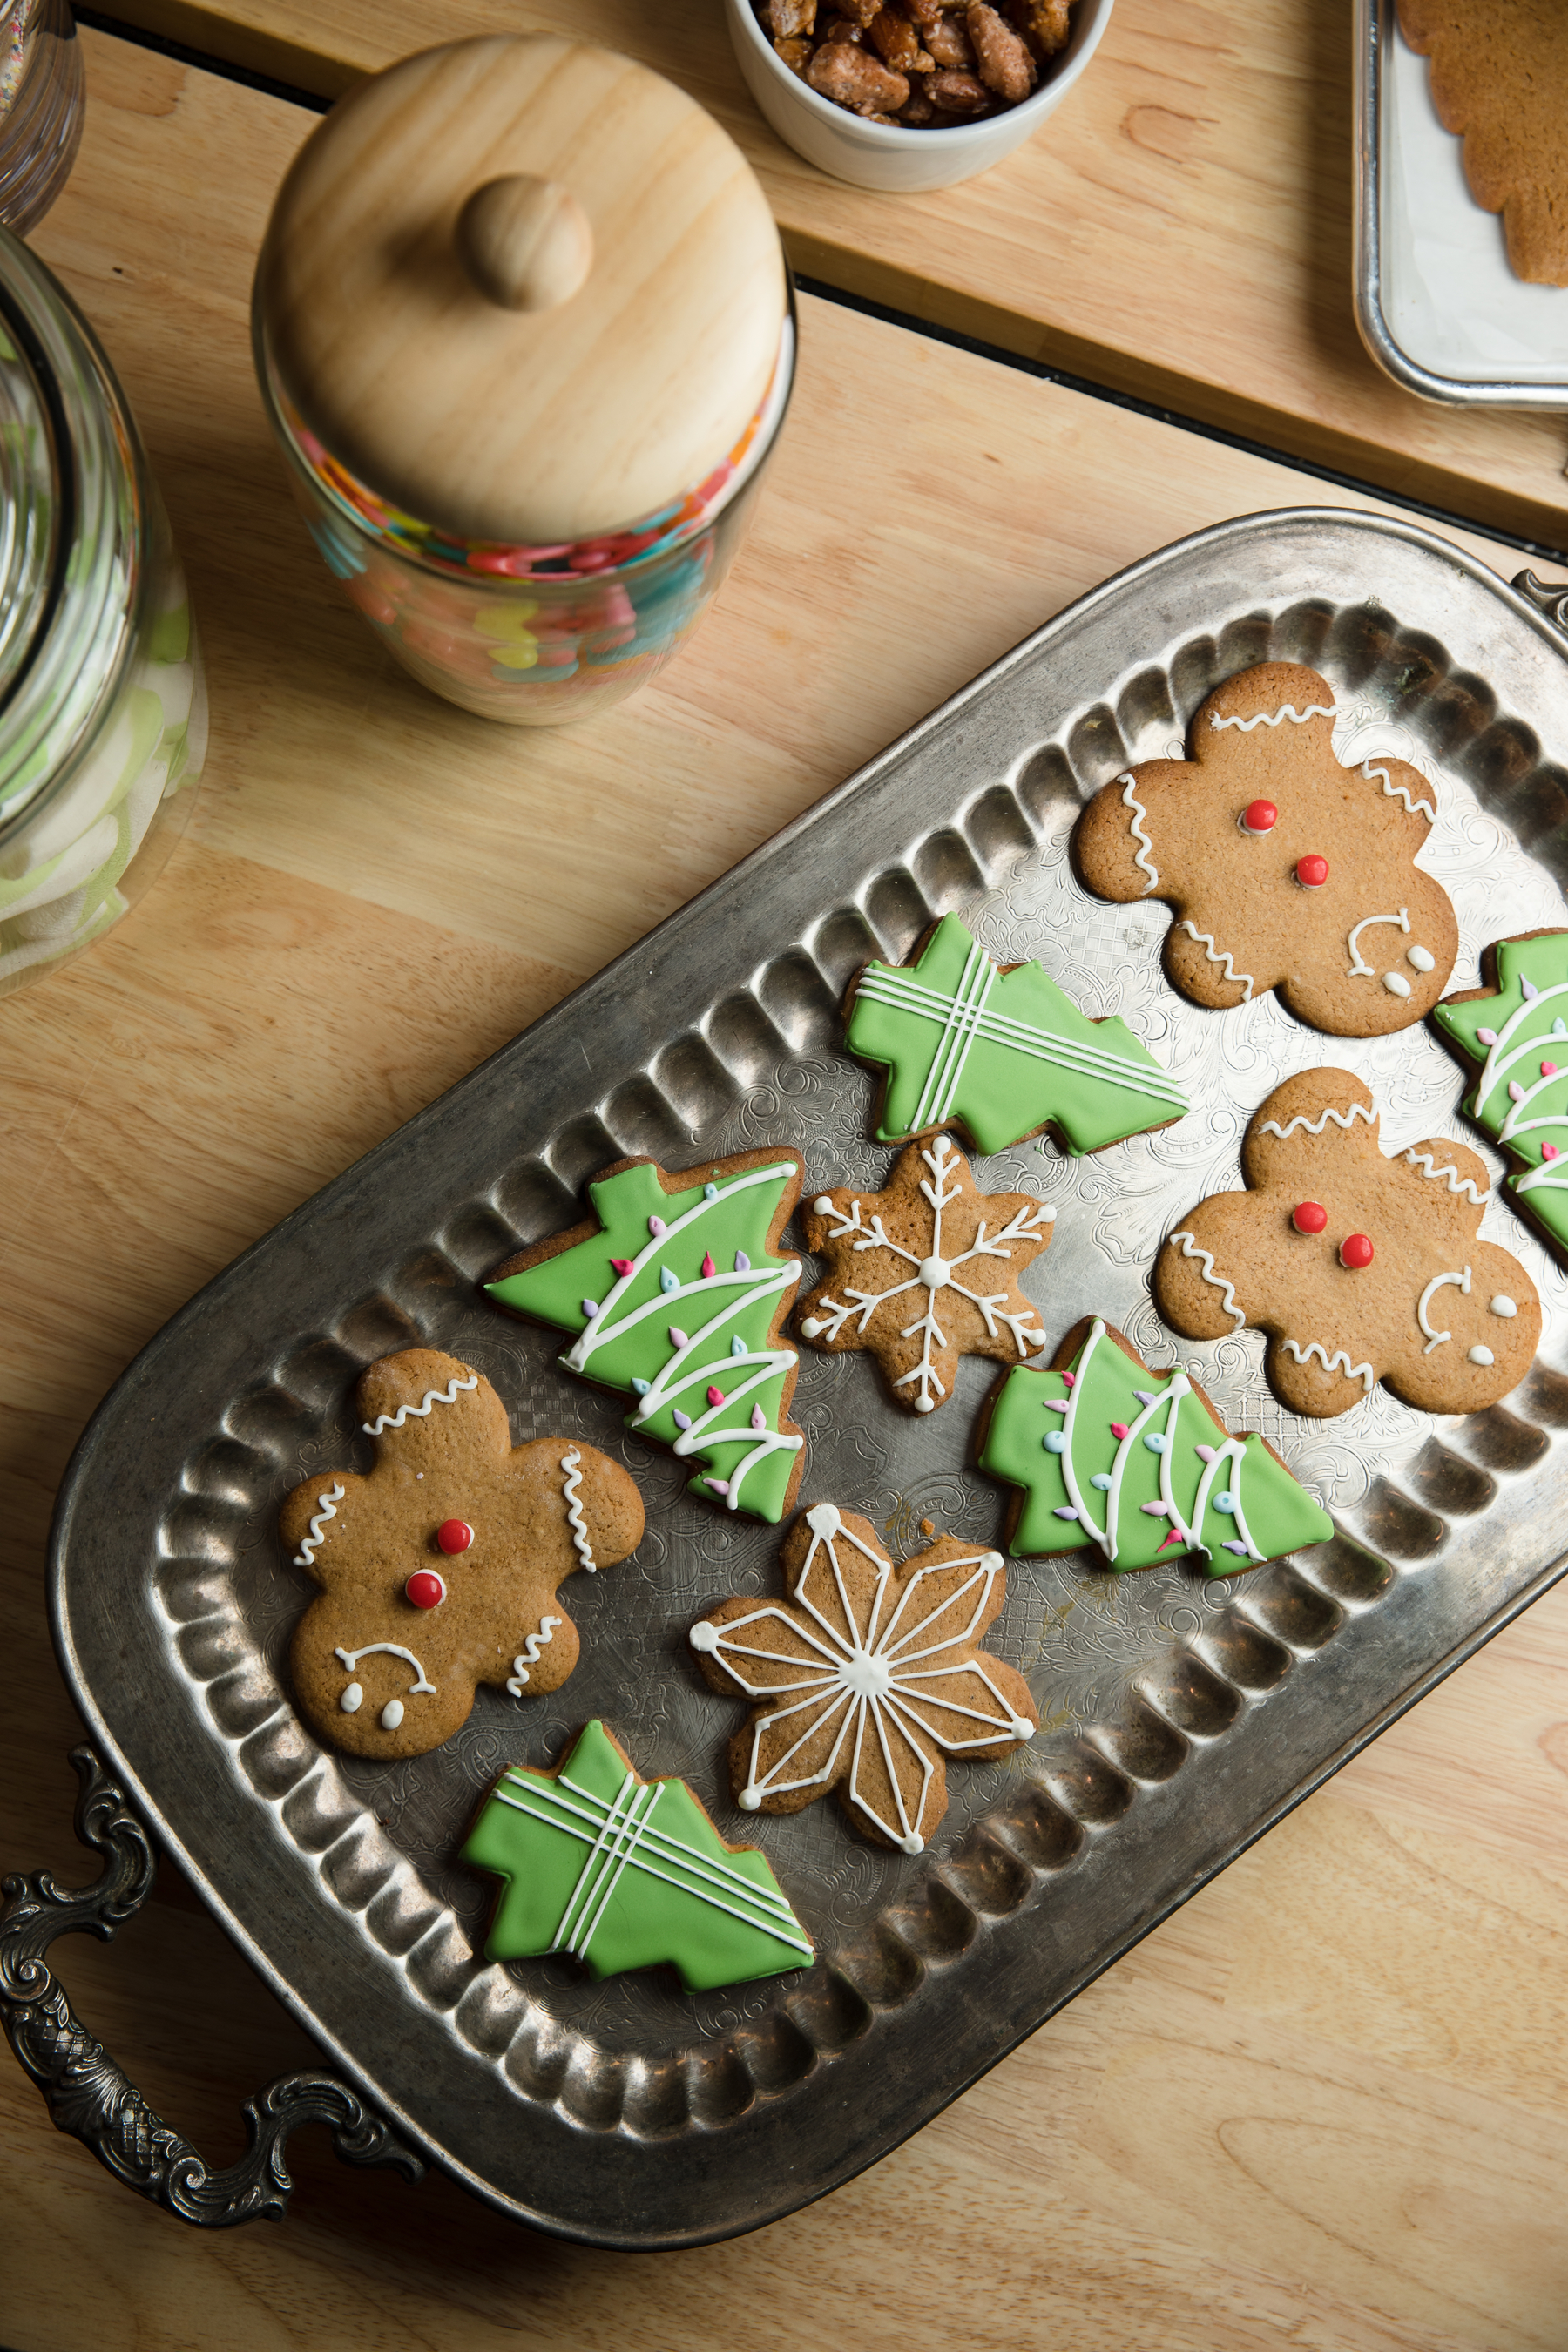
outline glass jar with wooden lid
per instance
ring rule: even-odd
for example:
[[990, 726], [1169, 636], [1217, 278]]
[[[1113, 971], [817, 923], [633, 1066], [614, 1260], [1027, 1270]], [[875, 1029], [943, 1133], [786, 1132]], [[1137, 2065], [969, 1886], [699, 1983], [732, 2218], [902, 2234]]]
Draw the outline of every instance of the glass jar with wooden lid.
[[789, 283], [775, 228], [756, 178], [729, 136], [683, 91], [624, 57], [553, 36], [475, 37], [422, 52], [355, 86], [305, 143], [276, 199], [256, 275], [253, 328], [263, 396], [313, 540], [349, 596], [409, 672], [452, 702], [503, 722], [553, 724], [587, 716], [639, 687], [676, 652], [717, 590], [737, 546], [790, 397], [795, 341]]

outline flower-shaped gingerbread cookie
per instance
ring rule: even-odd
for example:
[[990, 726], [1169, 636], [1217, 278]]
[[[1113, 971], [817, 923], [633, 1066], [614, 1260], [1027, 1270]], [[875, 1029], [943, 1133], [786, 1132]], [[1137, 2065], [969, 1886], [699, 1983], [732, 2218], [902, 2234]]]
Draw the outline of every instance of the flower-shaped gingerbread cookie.
[[826, 1350], [863, 1349], [875, 1354], [895, 1400], [923, 1415], [951, 1394], [960, 1354], [979, 1354], [1008, 1363], [1036, 1353], [1047, 1344], [1035, 1308], [1018, 1287], [1017, 1276], [1050, 1242], [1056, 1209], [1023, 1193], [984, 1194], [976, 1186], [967, 1160], [944, 1133], [917, 1139], [900, 1155], [884, 1192], [863, 1194], [847, 1188], [817, 1196], [805, 1217], [806, 1246], [826, 1261], [829, 1277], [805, 1303], [799, 1324], [803, 1336]]
[[868, 1520], [821, 1503], [795, 1520], [782, 1549], [788, 1601], [728, 1600], [691, 1628], [689, 1638], [712, 1688], [756, 1703], [752, 1720], [731, 1741], [730, 1759], [736, 1801], [743, 1811], [797, 1812], [834, 1787], [856, 1827], [871, 1839], [911, 1854], [921, 1852], [947, 1809], [943, 1756], [998, 1759], [1037, 1730], [1037, 1711], [1022, 1675], [978, 1646], [1006, 1597], [1002, 1555], [945, 1537], [895, 1569]]
[[578, 1635], [555, 1594], [567, 1575], [615, 1566], [635, 1549], [645, 1528], [641, 1497], [626, 1470], [581, 1441], [548, 1438], [512, 1449], [505, 1408], [489, 1382], [459, 1360], [434, 1350], [411, 1349], [372, 1363], [359, 1381], [355, 1402], [378, 1459], [368, 1476], [344, 1470], [321, 1473], [296, 1487], [282, 1505], [280, 1529], [294, 1559], [323, 1588], [297, 1626], [290, 1651], [291, 1677], [303, 1712], [320, 1737], [352, 1753], [383, 1759], [421, 1754], [447, 1740], [468, 1717], [479, 1681], [501, 1685], [517, 1697], [556, 1690], [578, 1660]]
[[1282, 1403], [1305, 1415], [1332, 1417], [1358, 1402], [1380, 1377], [1405, 1402], [1432, 1412], [1468, 1412], [1490, 1406], [1518, 1384], [1532, 1360], [1541, 1332], [1541, 1303], [1524, 1267], [1508, 1252], [1477, 1237], [1490, 1180], [1478, 1155], [1447, 1139], [1428, 1139], [1389, 1157], [1380, 1150], [1374, 1099], [1355, 1076], [1323, 1067], [1292, 1077], [1268, 1097], [1248, 1124], [1241, 1153], [1247, 1192], [1213, 1195], [1186, 1214], [1163, 1245], [1153, 1272], [1154, 1300], [1166, 1321], [1188, 1338], [1212, 1339], [1247, 1323], [1270, 1333], [1266, 1371]]
[[1432, 788], [1415, 769], [1394, 758], [1371, 757], [1356, 767], [1342, 766], [1333, 751], [1334, 693], [1319, 673], [1297, 664], [1269, 663], [1238, 673], [1210, 695], [1193, 719], [1190, 760], [1144, 762], [1123, 772], [1092, 798], [1079, 823], [1075, 845], [1083, 880], [1100, 896], [1123, 903], [1155, 895], [1175, 909], [1163, 957], [1171, 982], [1200, 1005], [1226, 1008], [1276, 988], [1297, 1018], [1332, 1035], [1370, 1036], [1401, 1029], [1422, 1018], [1440, 998], [1458, 952], [1454, 909], [1439, 883], [1414, 865], [1436, 816]]

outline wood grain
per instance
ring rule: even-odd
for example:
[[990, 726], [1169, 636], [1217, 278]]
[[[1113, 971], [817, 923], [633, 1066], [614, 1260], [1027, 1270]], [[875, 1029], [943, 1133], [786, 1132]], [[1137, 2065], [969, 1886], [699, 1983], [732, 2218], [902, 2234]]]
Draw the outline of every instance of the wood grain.
[[[1155, 543], [1226, 515], [1317, 494], [1277, 467], [816, 302], [804, 305], [802, 388], [748, 548], [698, 642], [647, 695], [587, 730], [516, 738], [421, 696], [337, 597], [285, 500], [247, 368], [247, 279], [270, 192], [310, 122], [290, 109], [122, 44], [90, 37], [89, 130], [77, 175], [37, 240], [104, 337], [142, 420], [188, 558], [209, 656], [215, 747], [193, 827], [146, 905], [72, 969], [0, 1007], [5, 1216], [0, 1232], [0, 1599], [8, 1641], [1, 1864], [89, 1875], [70, 1834], [72, 1714], [47, 1643], [43, 1564], [51, 1496], [90, 1409], [132, 1353], [231, 1255], [1054, 609]], [[143, 2207], [49, 2126], [32, 2086], [0, 2058], [0, 2338], [15, 2352], [510, 2351], [521, 2336], [558, 2352], [819, 2352], [820, 2345], [1124, 2352], [1561, 2352], [1568, 2157], [1561, 2021], [1568, 1910], [1568, 1590], [1558, 1590], [915, 2140], [858, 2182], [756, 2237], [681, 2256], [610, 2259], [533, 2237], [436, 2179], [418, 2190], [341, 2169], [317, 2135], [291, 2146], [299, 2193], [285, 2228], [199, 2235]], [[217, 2162], [238, 2154], [237, 2099], [312, 2053], [175, 1875], [165, 1868], [155, 1900], [110, 1950], [74, 1939], [56, 1955], [84, 2014], [157, 2105]]]
[[1352, 0], [1120, 0], [1091, 68], [1042, 131], [994, 171], [953, 190], [894, 198], [833, 184], [783, 145], [750, 102], [713, 0], [531, 0], [521, 12], [509, 0], [114, 0], [114, 16], [332, 97], [357, 76], [436, 40], [496, 30], [554, 29], [624, 50], [678, 80], [727, 125], [758, 170], [798, 271], [1473, 520], [1558, 548], [1565, 543], [1563, 419], [1531, 412], [1468, 411], [1422, 402], [1384, 378], [1361, 345], [1352, 315]]

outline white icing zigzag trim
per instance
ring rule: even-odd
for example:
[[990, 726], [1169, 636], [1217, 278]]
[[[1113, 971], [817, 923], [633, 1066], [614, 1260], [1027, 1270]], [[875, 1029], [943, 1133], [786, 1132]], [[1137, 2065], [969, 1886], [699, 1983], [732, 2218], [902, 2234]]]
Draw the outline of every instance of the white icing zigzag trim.
[[336, 1517], [336, 1505], [345, 1496], [346, 1489], [341, 1481], [335, 1481], [331, 1488], [317, 1496], [318, 1509], [310, 1523], [309, 1533], [302, 1538], [300, 1552], [295, 1556], [293, 1564], [306, 1568], [312, 1567], [315, 1551], [323, 1540], [323, 1533], [326, 1523]]
[[1222, 717], [1215, 715], [1211, 717], [1211, 729], [1216, 731], [1232, 728], [1250, 733], [1260, 726], [1275, 728], [1287, 719], [1300, 725], [1317, 716], [1333, 719], [1337, 715], [1337, 706], [1310, 706], [1303, 711], [1287, 704], [1272, 714], [1260, 713], [1249, 718], [1236, 716]]
[[1244, 1326], [1247, 1318], [1241, 1310], [1236, 1306], [1234, 1286], [1215, 1273], [1214, 1258], [1210, 1253], [1198, 1247], [1191, 1232], [1184, 1230], [1172, 1234], [1170, 1242], [1181, 1244], [1184, 1256], [1198, 1261], [1205, 1281], [1222, 1290], [1224, 1306], [1237, 1326]]
[[1370, 781], [1382, 780], [1384, 796], [1399, 797], [1410, 814], [1423, 813], [1433, 824], [1436, 820], [1436, 809], [1432, 803], [1420, 799], [1413, 800], [1408, 788], [1393, 782], [1386, 768], [1377, 766], [1372, 758], [1361, 762], [1361, 772]]
[[1490, 1197], [1489, 1188], [1485, 1193], [1479, 1192], [1474, 1179], [1459, 1179], [1456, 1164], [1451, 1162], [1440, 1168], [1435, 1165], [1435, 1153], [1412, 1150], [1405, 1155], [1406, 1163], [1417, 1168], [1427, 1179], [1446, 1180], [1448, 1191], [1452, 1193], [1467, 1195], [1478, 1208], [1482, 1208]]
[[526, 1638], [524, 1648], [513, 1660], [513, 1674], [505, 1685], [508, 1694], [520, 1698], [530, 1679], [529, 1668], [538, 1662], [542, 1649], [552, 1641], [553, 1633], [563, 1622], [561, 1618], [546, 1615], [542, 1618], [539, 1629]]
[[1340, 1348], [1331, 1358], [1321, 1342], [1310, 1342], [1304, 1349], [1291, 1339], [1281, 1342], [1285, 1351], [1292, 1356], [1299, 1364], [1304, 1364], [1315, 1356], [1321, 1360], [1327, 1374], [1342, 1366], [1347, 1377], [1363, 1379], [1363, 1391], [1370, 1394], [1375, 1377], [1370, 1363], [1352, 1364], [1349, 1352]]
[[1283, 1141], [1299, 1128], [1314, 1136], [1320, 1136], [1330, 1120], [1347, 1131], [1358, 1118], [1375, 1125], [1375, 1114], [1364, 1105], [1356, 1102], [1347, 1113], [1331, 1107], [1324, 1110], [1314, 1122], [1302, 1114], [1296, 1115], [1283, 1128], [1274, 1119], [1264, 1123], [1258, 1132], [1271, 1133]]
[[560, 1465], [564, 1475], [563, 1491], [574, 1543], [583, 1568], [589, 1573], [596, 1573], [596, 1563], [594, 1558], [579, 1492], [582, 1484], [581, 1454], [574, 1448], [563, 1456]]
[[1250, 1000], [1254, 985], [1253, 978], [1236, 970], [1233, 959], [1229, 952], [1216, 950], [1214, 936], [1201, 933], [1191, 920], [1184, 919], [1175, 928], [1187, 932], [1198, 944], [1203, 945], [1207, 961], [1224, 966], [1222, 976], [1228, 983], [1241, 982], [1244, 988], [1243, 1003]]
[[446, 1391], [429, 1390], [418, 1405], [405, 1404], [395, 1414], [383, 1413], [372, 1423], [362, 1424], [364, 1433], [376, 1437], [387, 1429], [400, 1430], [410, 1417], [428, 1417], [436, 1402], [446, 1404], [455, 1403], [458, 1392], [475, 1390], [479, 1384], [479, 1375], [473, 1375], [467, 1378], [455, 1377]]
[[1157, 889], [1159, 877], [1152, 858], [1152, 844], [1142, 827], [1147, 812], [1137, 799], [1134, 792], [1135, 779], [1131, 770], [1117, 780], [1124, 784], [1122, 795], [1123, 803], [1131, 812], [1131, 828], [1134, 838], [1142, 845], [1135, 854], [1135, 864], [1145, 871], [1150, 877], [1145, 886], [1144, 896]]

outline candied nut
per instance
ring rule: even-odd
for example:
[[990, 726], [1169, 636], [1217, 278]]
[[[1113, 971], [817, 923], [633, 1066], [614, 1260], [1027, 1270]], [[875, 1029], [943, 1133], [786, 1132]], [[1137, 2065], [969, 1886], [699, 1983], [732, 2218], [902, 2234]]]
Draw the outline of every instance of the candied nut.
[[936, 23], [925, 29], [925, 45], [936, 66], [972, 71], [975, 62], [973, 51], [962, 20], [952, 15], [942, 15]]
[[973, 75], [960, 70], [938, 69], [930, 78], [925, 87], [932, 102], [955, 119], [971, 120], [987, 110], [991, 101], [991, 92]]
[[929, 65], [922, 68], [921, 63], [922, 53], [917, 35], [909, 21], [888, 7], [883, 7], [867, 28], [868, 41], [888, 66], [897, 71], [907, 74], [912, 71], [931, 68]]
[[889, 114], [907, 102], [910, 92], [906, 77], [890, 70], [864, 50], [840, 42], [818, 47], [808, 65], [805, 79], [817, 93], [847, 110], [865, 114]]
[[813, 42], [804, 37], [775, 39], [773, 45], [775, 52], [791, 70], [804, 78], [805, 68], [813, 50]]
[[880, 11], [882, 0], [836, 0], [836, 4], [841, 15], [864, 29]]
[[932, 123], [936, 111], [919, 86], [912, 86], [910, 100], [900, 110], [898, 120], [903, 124], [911, 127], [925, 127]]
[[1025, 29], [1034, 37], [1047, 59], [1058, 53], [1070, 38], [1069, 0], [1022, 0], [1022, 5], [1015, 7], [1014, 13], [1025, 19]]
[[821, 45], [834, 44], [862, 45], [865, 37], [862, 28], [841, 18], [828, 20], [828, 28], [823, 36]]
[[808, 35], [813, 31], [816, 14], [816, 0], [765, 0], [761, 12], [764, 25], [775, 42]]
[[903, 11], [916, 26], [923, 29], [939, 22], [942, 13], [943, 0], [901, 0]]
[[968, 0], [964, 24], [975, 53], [979, 79], [1008, 105], [1016, 105], [1033, 90], [1037, 78], [1034, 61], [1019, 36], [985, 0]]

